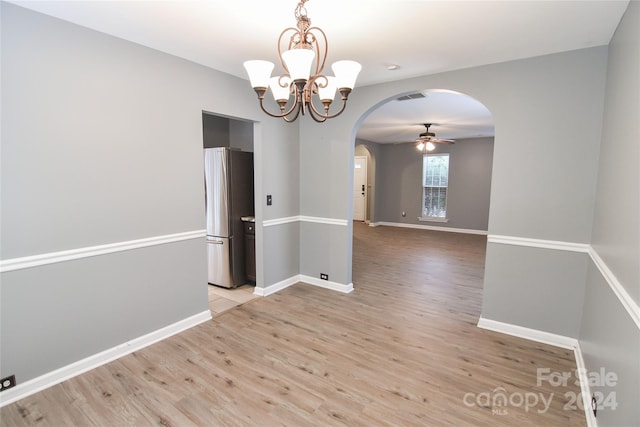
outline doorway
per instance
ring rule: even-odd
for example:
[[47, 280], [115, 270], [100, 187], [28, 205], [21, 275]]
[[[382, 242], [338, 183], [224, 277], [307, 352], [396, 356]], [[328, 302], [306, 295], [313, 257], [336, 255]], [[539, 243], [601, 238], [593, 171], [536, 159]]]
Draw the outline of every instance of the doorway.
[[[229, 224], [227, 230], [229, 245], [233, 248], [234, 260], [225, 263], [213, 262], [208, 253], [209, 274], [229, 267], [229, 275], [233, 267], [234, 281], [241, 278], [234, 288], [229, 289], [221, 286], [208, 285], [208, 305], [211, 312], [214, 317], [236, 306], [258, 297], [254, 295], [255, 283], [255, 275], [251, 284], [250, 281], [248, 260], [253, 259], [253, 271], [255, 271], [255, 248], [251, 254], [253, 258], [247, 252], [249, 245], [245, 233], [245, 227], [254, 225], [244, 222], [255, 216], [255, 196], [251, 201], [251, 207], [247, 198], [241, 195], [254, 194], [254, 184], [255, 164], [253, 160], [254, 144], [254, 130], [253, 122], [221, 116], [202, 111], [203, 135], [203, 148], [227, 147], [231, 149], [229, 160], [236, 160], [236, 174], [230, 172], [229, 178], [236, 176], [233, 180], [235, 185], [229, 186], [228, 191], [236, 186], [235, 196], [231, 195], [229, 205], [235, 205], [237, 209], [227, 208]], [[241, 170], [245, 170], [243, 174], [238, 174]], [[249, 182], [249, 169], [251, 177]]]
[[[358, 176], [357, 157], [370, 152], [375, 160], [375, 176], [379, 184], [375, 189], [375, 199], [370, 201], [371, 226], [384, 226], [387, 231], [397, 237], [418, 238], [425, 231], [447, 231], [456, 233], [438, 233], [461, 239], [469, 235], [487, 235], [493, 155], [494, 126], [492, 114], [482, 103], [464, 94], [447, 90], [426, 90], [421, 92], [422, 97], [414, 96], [405, 101], [403, 94], [388, 99], [371, 108], [361, 120], [354, 142], [354, 201], [357, 195]], [[423, 216], [425, 186], [424, 157], [428, 154], [418, 149], [421, 138], [434, 140], [435, 148], [427, 153], [450, 155], [452, 160], [447, 188], [447, 217], [440, 221]], [[357, 279], [368, 272], [358, 270], [361, 245], [370, 235], [377, 237], [379, 232], [358, 224], [357, 208], [354, 202], [353, 229], [352, 276], [355, 288]], [[424, 247], [416, 248], [415, 256], [427, 256], [425, 262], [435, 261], [440, 251], [432, 251], [428, 238]], [[431, 133], [425, 132], [424, 125], [432, 122]], [[374, 191], [367, 191], [367, 196], [373, 195]], [[401, 270], [394, 273], [402, 275]]]
[[354, 176], [353, 199], [353, 221], [366, 221], [367, 194], [368, 192], [367, 183], [367, 170], [368, 164], [366, 156], [354, 156]]

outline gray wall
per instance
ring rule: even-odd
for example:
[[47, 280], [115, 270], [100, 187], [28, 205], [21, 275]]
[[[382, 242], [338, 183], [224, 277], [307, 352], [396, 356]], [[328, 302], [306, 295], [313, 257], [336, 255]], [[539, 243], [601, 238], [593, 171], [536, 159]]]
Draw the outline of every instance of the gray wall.
[[[640, 300], [640, 121], [640, 2], [632, 0], [610, 44], [607, 74], [605, 105], [594, 218], [591, 244], [635, 304], [636, 314]], [[604, 408], [597, 413], [599, 427], [637, 425], [640, 419], [640, 330], [597, 268], [590, 260], [579, 339], [587, 369], [595, 372], [602, 367], [618, 376], [616, 387], [595, 386], [594, 390], [608, 395], [613, 392], [619, 405], [615, 410]]]
[[[493, 157], [493, 138], [460, 139], [453, 145], [438, 144], [432, 153], [450, 153], [449, 184], [447, 204], [447, 217], [449, 221], [445, 223], [422, 222], [417, 219], [422, 216], [422, 155], [416, 151], [414, 144], [385, 144], [380, 147], [380, 154], [381, 183], [376, 201], [379, 214], [377, 221], [447, 227], [486, 231], [488, 226], [492, 163]], [[401, 216], [402, 211], [406, 212], [406, 217]]]
[[[601, 126], [607, 48], [603, 47], [593, 48], [479, 67], [359, 88], [351, 94], [347, 110], [326, 128], [306, 120], [300, 123], [302, 138], [300, 150], [301, 195], [300, 208], [302, 214], [346, 219], [352, 217], [351, 195], [355, 129], [367, 113], [394, 96], [419, 90], [448, 89], [469, 95], [486, 105], [494, 117], [496, 133], [494, 146], [489, 233], [512, 236], [575, 242], [589, 242], [591, 228], [598, 149]], [[302, 273], [311, 275], [315, 271], [327, 270], [339, 283], [351, 283], [351, 249], [340, 263], [331, 262], [328, 255], [335, 248], [316, 246], [314, 239], [326, 231], [310, 225], [309, 241], [301, 240], [301, 252], [314, 259]], [[500, 259], [488, 257], [486, 264], [496, 281], [485, 283], [485, 287], [511, 287], [519, 285], [504, 281]], [[346, 227], [334, 226], [331, 232], [340, 244], [351, 248], [351, 224]], [[540, 133], [532, 132], [533, 125], [544, 123], [545, 135], [544, 147], [553, 147], [552, 153], [547, 149], [541, 149]], [[561, 313], [550, 313], [560, 325], [566, 323], [566, 316]], [[495, 320], [499, 320], [501, 313], [487, 313]], [[582, 161], [575, 162], [575, 153], [580, 153]], [[545, 306], [536, 307], [537, 312], [545, 312]]]
[[[256, 198], [262, 202], [266, 190], [278, 195], [278, 215], [298, 215], [297, 128], [264, 116], [247, 81], [144, 47], [2, 2], [1, 52], [2, 64], [1, 253], [4, 260], [204, 229], [203, 146], [202, 111], [255, 122]], [[2, 273], [0, 288], [1, 377], [14, 374], [20, 383], [207, 310], [205, 237]], [[259, 274], [257, 286], [266, 286], [299, 270], [297, 258], [271, 258], [263, 263], [264, 254], [298, 253], [298, 234], [275, 228], [264, 234], [260, 221], [257, 226]], [[259, 202], [256, 209], [259, 221], [272, 215]]]
[[632, 1], [610, 45], [603, 130], [598, 169], [599, 171], [593, 228], [592, 245], [613, 272], [636, 303], [640, 304], [640, 194], [638, 187], [640, 179], [640, 17], [640, 3]]
[[[488, 234], [586, 243], [590, 240], [637, 303], [638, 297], [637, 197], [638, 145], [638, 100], [628, 94], [638, 93], [638, 4], [634, 1], [612, 45], [605, 115], [604, 147], [598, 164], [607, 59], [605, 46], [362, 87], [352, 93], [346, 112], [324, 125], [304, 119], [293, 125], [269, 118], [260, 111], [248, 82], [144, 47], [2, 3], [2, 68], [1, 251], [5, 259], [203, 229], [202, 111], [254, 122], [258, 272], [258, 286], [267, 286], [300, 273], [318, 278], [319, 271], [328, 273], [332, 282], [351, 283], [352, 224], [292, 223], [263, 227], [260, 221], [300, 215], [338, 219], [352, 219], [354, 135], [361, 120], [378, 105], [401, 94], [430, 89], [451, 89], [479, 99], [492, 112], [496, 127]], [[198, 239], [1, 274], [1, 376], [15, 373], [21, 382], [206, 310], [206, 270], [203, 241]], [[489, 243], [487, 251], [483, 317], [580, 338], [588, 367], [596, 368], [599, 364], [638, 379], [638, 335], [585, 255]], [[637, 408], [601, 415], [605, 426], [638, 419]], [[625, 382], [618, 390], [627, 401], [637, 402], [637, 389]], [[505, 261], [521, 266], [530, 275], [523, 281]], [[545, 298], [532, 298], [523, 303], [521, 296], [544, 293], [555, 303], [549, 306]], [[611, 211], [604, 208], [611, 203], [632, 207]], [[265, 195], [273, 194], [274, 206], [265, 206]], [[584, 312], [579, 326], [576, 317], [583, 300]], [[535, 130], [544, 128], [544, 140]], [[49, 337], [58, 337], [54, 347]]]
[[202, 115], [203, 123], [203, 144], [204, 148], [221, 147], [232, 147], [247, 152], [253, 152], [254, 128], [253, 122], [218, 116], [204, 111]]
[[[270, 121], [279, 125], [260, 132], [261, 135], [268, 136], [268, 140], [260, 141], [256, 139], [255, 144], [256, 153], [264, 152], [263, 161], [255, 166], [266, 169], [270, 172], [261, 174], [263, 180], [256, 180], [256, 187], [261, 189], [260, 196], [256, 196], [256, 215], [265, 220], [270, 220], [295, 216], [299, 215], [299, 196], [300, 192], [299, 165], [299, 137], [297, 125], [288, 124], [280, 120], [268, 118], [266, 124]], [[299, 274], [300, 252], [300, 224], [295, 222], [266, 227], [256, 226], [256, 238], [258, 242], [263, 241], [265, 245], [263, 254], [264, 266], [264, 286], [268, 286], [290, 278], [295, 275]], [[273, 204], [266, 207], [266, 195], [272, 195]], [[262, 267], [258, 263], [258, 278]], [[265, 234], [261, 240], [263, 230]]]
[[254, 130], [253, 123], [249, 121], [230, 119], [229, 122], [229, 145], [230, 147], [239, 149], [246, 152], [253, 152]]
[[203, 112], [202, 114], [203, 140], [203, 148], [224, 147], [230, 147], [230, 119]]

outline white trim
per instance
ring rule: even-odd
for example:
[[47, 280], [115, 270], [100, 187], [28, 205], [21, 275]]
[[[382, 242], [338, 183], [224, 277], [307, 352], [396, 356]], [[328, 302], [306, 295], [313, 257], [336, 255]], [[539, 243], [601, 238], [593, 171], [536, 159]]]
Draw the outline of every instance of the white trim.
[[469, 229], [450, 227], [433, 226], [417, 224], [403, 223], [388, 222], [380, 221], [382, 222], [371, 223], [370, 226], [387, 226], [405, 228], [420, 229], [438, 231], [450, 232], [468, 234], [487, 235], [487, 231], [483, 230]]
[[300, 282], [307, 284], [332, 290], [344, 293], [348, 293], [353, 292], [354, 288], [352, 283], [346, 285], [344, 284], [318, 279], [310, 276], [299, 274], [266, 287], [267, 288], [260, 288], [256, 287], [254, 291], [254, 295], [267, 296]]
[[511, 245], [530, 247], [569, 251], [573, 252], [588, 253], [590, 245], [588, 244], [560, 241], [545, 240], [519, 237], [489, 234], [487, 239], [488, 243], [506, 244]]
[[445, 223], [449, 222], [449, 219], [447, 218], [435, 217], [417, 217], [418, 221], [425, 222]]
[[284, 224], [296, 222], [305, 222], [326, 224], [333, 225], [348, 226], [348, 220], [329, 218], [306, 216], [298, 215], [300, 216], [294, 216], [263, 221], [262, 223], [263, 227], [267, 227]]
[[578, 379], [580, 384], [583, 408], [588, 427], [597, 427], [597, 421], [591, 409], [591, 394], [586, 367], [578, 340], [573, 338], [550, 333], [496, 321], [480, 317], [477, 326], [481, 328], [542, 343], [573, 350], [576, 362]]
[[614, 293], [618, 298], [638, 328], [640, 330], [640, 306], [631, 297], [593, 247], [590, 247], [588, 252], [590, 257], [599, 270], [602, 275], [605, 279]]
[[477, 326], [480, 328], [502, 333], [542, 343], [573, 350], [579, 341], [577, 339], [551, 333], [497, 321], [481, 317], [480, 316]]
[[617, 297], [636, 325], [640, 330], [640, 306], [628, 293], [594, 248], [588, 244], [569, 242], [536, 239], [490, 234], [487, 239], [488, 243], [504, 244], [547, 249], [568, 251], [588, 254]]
[[293, 217], [288, 217], [269, 220], [266, 220], [262, 222], [262, 226], [264, 227], [268, 227], [278, 225], [296, 222], [300, 221], [299, 220], [299, 216], [291, 216]]
[[256, 287], [254, 291], [254, 295], [262, 296], [265, 297], [284, 289], [300, 281], [299, 275], [297, 275], [263, 288]]
[[53, 252], [30, 256], [9, 259], [0, 261], [0, 272], [5, 272], [79, 259], [100, 255], [130, 250], [193, 239], [206, 237], [206, 230], [197, 230], [193, 231], [152, 237], [128, 241], [100, 245], [69, 250]]
[[580, 346], [578, 341], [574, 349], [574, 353], [576, 361], [578, 379], [580, 384], [582, 401], [588, 427], [597, 427], [597, 422], [591, 407], [591, 396], [592, 396], [589, 383], [588, 374]]
[[300, 221], [303, 222], [319, 223], [324, 224], [334, 225], [347, 226], [349, 222], [348, 220], [344, 219], [322, 218], [323, 217], [300, 216]]
[[207, 310], [147, 334], [70, 364], [25, 382], [3, 392], [0, 396], [0, 407], [14, 402], [93, 369], [167, 338], [211, 319], [211, 312]]
[[326, 280], [319, 279], [311, 276], [303, 275], [299, 275], [300, 281], [312, 285], [336, 291], [343, 293], [351, 293], [354, 289], [352, 282], [348, 284], [343, 284]]

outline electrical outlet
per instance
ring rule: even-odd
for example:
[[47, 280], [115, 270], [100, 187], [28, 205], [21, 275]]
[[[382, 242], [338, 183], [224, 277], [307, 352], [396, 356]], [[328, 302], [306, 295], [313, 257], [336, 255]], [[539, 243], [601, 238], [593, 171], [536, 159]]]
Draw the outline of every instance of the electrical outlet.
[[16, 382], [15, 375], [11, 375], [9, 376], [4, 378], [0, 380], [0, 391], [4, 391], [5, 390], [13, 387], [16, 386]]
[[321, 279], [324, 280], [328, 280], [328, 275], [324, 273], [321, 273], [320, 276]]

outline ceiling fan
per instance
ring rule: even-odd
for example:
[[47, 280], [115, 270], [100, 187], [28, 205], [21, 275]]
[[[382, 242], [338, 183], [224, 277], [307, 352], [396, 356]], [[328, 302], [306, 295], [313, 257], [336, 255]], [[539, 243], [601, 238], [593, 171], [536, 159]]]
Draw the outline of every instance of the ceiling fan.
[[436, 148], [434, 144], [451, 144], [455, 143], [455, 140], [449, 139], [444, 139], [436, 138], [435, 133], [429, 131], [429, 128], [434, 124], [430, 123], [424, 123], [425, 128], [426, 128], [425, 132], [419, 134], [419, 138], [415, 140], [417, 149], [422, 152], [432, 151]]

